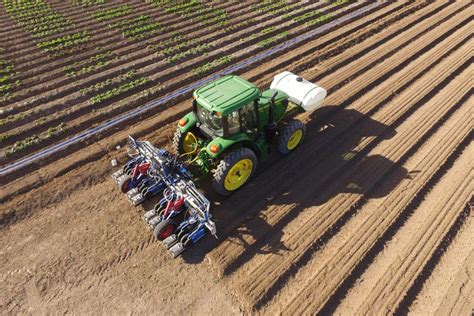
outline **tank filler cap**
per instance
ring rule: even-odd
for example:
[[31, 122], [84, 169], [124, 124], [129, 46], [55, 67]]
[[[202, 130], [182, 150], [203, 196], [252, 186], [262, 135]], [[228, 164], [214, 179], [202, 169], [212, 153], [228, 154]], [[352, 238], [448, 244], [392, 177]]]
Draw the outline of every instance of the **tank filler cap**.
[[296, 79], [297, 82], [302, 82], [303, 80], [304, 79], [300, 76], [296, 77]]

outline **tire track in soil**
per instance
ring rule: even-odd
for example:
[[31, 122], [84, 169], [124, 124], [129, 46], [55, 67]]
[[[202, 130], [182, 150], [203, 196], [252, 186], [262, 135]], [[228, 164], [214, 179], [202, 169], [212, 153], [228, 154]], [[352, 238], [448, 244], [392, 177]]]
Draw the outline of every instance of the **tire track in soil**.
[[[392, 85], [390, 90], [386, 89], [384, 93], [379, 90], [377, 94], [371, 93], [378, 96], [378, 100], [376, 99], [366, 100], [369, 102], [360, 102], [364, 106], [355, 108], [359, 112], [366, 115], [370, 115], [378, 108], [373, 105], [386, 103], [389, 101], [393, 90], [398, 91], [395, 93], [399, 94], [404, 90], [399, 90], [403, 87], [402, 83], [405, 81], [401, 80], [397, 83], [396, 80], [398, 78], [403, 79], [403, 77], [414, 78], [416, 79], [417, 76], [422, 73], [423, 67], [429, 69], [429, 65], [419, 59], [416, 63], [416, 65], [412, 67], [407, 70], [404, 70], [401, 74], [397, 74], [398, 77], [393, 78], [393, 75], [386, 71], [388, 70], [396, 65], [400, 65], [405, 66], [398, 55], [396, 54], [388, 59], [382, 64], [375, 68], [365, 76], [371, 79], [377, 78], [376, 75], [374, 77], [372, 74], [384, 73], [390, 75], [390, 81], [391, 80], [396, 82], [396, 85]], [[356, 91], [362, 91], [359, 89], [364, 88], [364, 93], [368, 91], [366, 83], [361, 80], [354, 81], [346, 88], [351, 93], [360, 94], [362, 93], [356, 93]], [[281, 181], [287, 176], [281, 175], [283, 179], [271, 179], [276, 181], [274, 183], [272, 186], [272, 181], [269, 179], [259, 186], [269, 188], [269, 191], [276, 190], [276, 188], [272, 188], [278, 183], [282, 183]], [[309, 144], [305, 144], [306, 146], [318, 148], [318, 151], [325, 152], [327, 153], [333, 151], [326, 148], [321, 148], [320, 141], [314, 140]], [[410, 52], [413, 54], [417, 47], [413, 43], [412, 46], [406, 48], [400, 53], [405, 59], [410, 57]], [[340, 134], [336, 134], [328, 135], [324, 136], [325, 144], [330, 144], [332, 140], [336, 139], [337, 136], [339, 139], [343, 139], [348, 138]], [[441, 56], [447, 53], [451, 49], [455, 47], [455, 43], [451, 43], [451, 46], [444, 46], [442, 51], [440, 52]], [[328, 103], [343, 104], [345, 103], [344, 100], [337, 102], [331, 102], [331, 98], [337, 98], [338, 93], [333, 95], [328, 98]], [[298, 165], [304, 162], [301, 162], [309, 158], [305, 156], [305, 157], [295, 158], [294, 164]], [[249, 203], [245, 203], [242, 207], [242, 209], [248, 209], [252, 208], [253, 201], [249, 201]], [[350, 126], [342, 131], [348, 134], [349, 135], [354, 132], [348, 128], [353, 128], [353, 126]], [[347, 148], [342, 144], [336, 143], [334, 148]], [[428, 44], [423, 37], [419, 42], [423, 42], [425, 46], [434, 47]], [[352, 96], [349, 95], [343, 90], [340, 94], [348, 98]], [[373, 81], [380, 84], [386, 79], [382, 77], [382, 79], [378, 79], [378, 81]], [[285, 188], [282, 188], [280, 192], [275, 192], [275, 195], [278, 195], [284, 192]], [[259, 205], [255, 208], [264, 208], [264, 202]], [[436, 55], [434, 53], [430, 53], [431, 58], [436, 58]], [[221, 258], [222, 262], [231, 261], [233, 259], [227, 260]], [[240, 217], [240, 213], [236, 211], [236, 216]], [[323, 81], [322, 85], [328, 87]], [[457, 40], [452, 38], [451, 41], [452, 42]], [[324, 158], [320, 156], [316, 158], [318, 159]], [[357, 83], [360, 87], [355, 86]], [[333, 157], [337, 157], [337, 154], [333, 156]], [[233, 226], [230, 230], [234, 230]], [[219, 260], [215, 256], [214, 259]], [[355, 122], [351, 122], [352, 124], [357, 123]], [[277, 170], [280, 167], [276, 166]], [[447, 31], [446, 34], [450, 34]], [[349, 64], [348, 67], [352, 67]], [[284, 163], [283, 161], [278, 163]], [[388, 78], [389, 76], [384, 76]], [[222, 252], [227, 252], [223, 250]], [[373, 87], [369, 88], [372, 89]]]
[[[333, 232], [338, 230], [347, 220], [346, 216], [350, 216], [363, 200], [363, 195], [340, 194], [323, 205], [320, 209], [312, 207], [306, 212], [302, 212], [292, 221], [282, 228], [282, 238], [277, 237], [278, 241], [270, 240], [265, 243], [271, 247], [278, 243], [282, 244], [289, 248], [293, 247], [291, 252], [287, 253], [282, 260], [278, 254], [270, 254], [264, 257], [257, 255], [243, 265], [235, 276], [237, 280], [236, 287], [245, 299], [246, 306], [250, 307], [249, 304], [259, 307], [276, 293], [282, 282], [288, 278], [288, 273], [293, 274], [298, 271], [298, 267], [303, 266], [309, 256], [320, 247], [319, 242], [326, 240], [332, 236]], [[362, 174], [359, 166], [355, 166], [357, 176], [353, 182], [344, 181], [343, 183], [361, 183], [363, 189], [372, 187], [388, 170], [389, 166], [380, 161], [377, 166], [372, 165], [370, 171]], [[399, 148], [394, 145], [388, 150], [393, 153], [376, 153], [368, 156], [380, 155], [391, 161], [398, 161], [396, 154], [401, 155], [409, 150], [407, 143], [401, 143], [405, 147]], [[241, 282], [237, 277], [242, 274], [252, 276], [251, 283]], [[322, 290], [318, 292], [307, 291], [311, 293], [319, 293], [312, 303], [316, 304], [318, 300], [327, 297]], [[306, 192], [299, 201], [308, 201], [307, 204], [314, 205]], [[399, 138], [398, 134], [386, 142], [391, 144]], [[423, 132], [430, 133], [431, 126], [425, 126]], [[309, 293], [305, 292], [300, 297], [309, 297]], [[365, 179], [368, 173], [373, 176], [369, 179]], [[327, 283], [325, 288], [326, 292], [330, 287]], [[395, 149], [403, 151], [394, 153]], [[420, 136], [420, 128], [416, 136]], [[331, 235], [327, 238], [325, 234]]]
[[[455, 281], [449, 289], [442, 303], [436, 313], [439, 315], [467, 315], [472, 312], [474, 304], [474, 283], [473, 279], [474, 267], [474, 251], [472, 251], [462, 267], [464, 267], [457, 275]], [[471, 207], [469, 211], [472, 211]]]
[[[328, 298], [327, 292], [332, 290], [331, 289], [335, 286], [334, 283], [347, 282], [348, 279], [346, 275], [342, 275], [337, 271], [332, 271], [332, 267], [334, 267], [334, 263], [337, 262], [338, 270], [342, 267], [344, 273], [345, 269], [351, 269], [357, 265], [357, 254], [364, 255], [365, 244], [362, 242], [369, 242], [365, 239], [356, 239], [357, 234], [368, 234], [367, 231], [359, 230], [366, 227], [357, 227], [351, 231], [356, 235], [352, 240], [347, 240], [348, 246], [340, 240], [336, 245], [332, 245], [329, 249], [323, 249], [321, 254], [319, 254], [313, 258], [311, 263], [304, 267], [304, 269], [295, 281], [292, 280], [292, 286], [287, 289], [285, 293], [292, 293], [288, 295], [296, 300], [292, 301], [290, 297], [286, 301], [290, 301], [288, 308], [295, 307], [297, 304], [297, 300], [301, 297], [297, 294], [303, 294], [302, 298], [311, 299], [306, 296], [310, 290], [318, 290], [323, 284], [316, 285], [317, 280], [325, 283], [329, 290], [323, 288], [319, 294], [318, 292], [318, 298], [314, 298], [319, 302], [312, 302], [314, 311], [318, 310], [318, 313], [327, 313], [331, 311], [334, 312], [331, 308], [335, 308], [337, 306], [337, 302], [326, 303], [326, 308], [328, 304], [332, 304], [329, 308], [320, 309], [324, 300]], [[386, 226], [373, 226], [381, 223], [374, 223], [368, 220], [367, 225], [364, 221], [360, 220], [358, 222], [363, 224], [360, 226], [370, 226], [372, 231], [374, 230], [378, 230], [380, 234], [394, 231], [393, 227], [386, 229]], [[378, 208], [378, 209], [388, 213], [390, 208], [383, 205]], [[386, 239], [385, 235], [377, 240], [378, 243], [383, 243]], [[348, 230], [345, 228], [339, 233], [343, 236], [350, 236], [343, 230]], [[350, 257], [348, 251], [353, 251], [353, 258]], [[441, 168], [442, 172], [446, 171], [443, 163]], [[464, 124], [464, 135], [466, 135], [466, 124]], [[387, 214], [382, 213], [377, 217], [382, 217]], [[296, 280], [305, 280], [300, 283], [296, 283]], [[393, 196], [399, 198], [402, 196], [397, 196], [394, 192]], [[382, 249], [383, 245], [381, 244], [380, 245], [379, 249]], [[349, 250], [349, 246], [353, 246], [353, 248]], [[343, 258], [344, 254], [348, 262]], [[395, 206], [399, 209], [399, 204]], [[329, 254], [330, 259], [326, 259]], [[462, 150], [463, 145], [459, 146]], [[438, 169], [435, 174], [440, 172]], [[339, 255], [341, 251], [343, 255]], [[304, 278], [308, 276], [308, 280]], [[342, 262], [344, 265], [340, 266]], [[356, 213], [359, 214], [360, 210]], [[387, 181], [384, 178], [383, 181]], [[402, 189], [402, 194], [404, 194]], [[337, 261], [338, 259], [342, 261]], [[375, 240], [371, 243], [375, 242]], [[356, 240], [358, 241], [351, 241]]]
[[[340, 240], [336, 245], [332, 245], [331, 248], [345, 251], [344, 255], [348, 258], [347, 250], [350, 244], [353, 248], [353, 256], [360, 255], [353, 259], [349, 258], [344, 269], [353, 270], [343, 278], [337, 279], [339, 283], [338, 288], [320, 311], [320, 313], [334, 313], [334, 309], [338, 307], [342, 299], [347, 296], [347, 292], [356, 285], [356, 280], [360, 280], [361, 274], [379, 263], [379, 260], [375, 261], [377, 254], [385, 250], [387, 241], [399, 234], [399, 230], [412, 215], [420, 202], [423, 198], [447, 171], [461, 152], [465, 149], [469, 138], [467, 137], [451, 146], [458, 146], [451, 152], [443, 153], [446, 160], [440, 165], [429, 160], [431, 154], [435, 153], [438, 139], [447, 138], [450, 129], [459, 134], [459, 130], [464, 130], [464, 136], [469, 135], [465, 118], [466, 108], [459, 109], [433, 136], [428, 139], [427, 143], [422, 145], [422, 149], [409, 159], [405, 168], [411, 170], [424, 170], [411, 179], [404, 180], [391, 194], [378, 201], [376, 206], [369, 203], [362, 206], [358, 213], [367, 213], [366, 217], [358, 221], [359, 224], [352, 225], [352, 230], [356, 236], [362, 234], [355, 242], [349, 240], [347, 246]], [[366, 234], [372, 234], [378, 232], [373, 240], [368, 240]], [[321, 268], [315, 268], [318, 264], [313, 262], [313, 266], [308, 266], [307, 271], [312, 267], [321, 272]], [[397, 255], [394, 261], [406, 260]], [[360, 233], [358, 229], [363, 229], [369, 227], [368, 231]], [[423, 162], [430, 168], [420, 169]], [[374, 207], [381, 212], [372, 215]], [[330, 271], [324, 278], [334, 277]], [[349, 308], [353, 309], [357, 308], [355, 301]], [[329, 260], [333, 263], [338, 254]], [[324, 263], [324, 267], [328, 268], [331, 263]], [[324, 252], [318, 256], [324, 259]], [[375, 278], [377, 274], [371, 274], [371, 278]], [[381, 217], [374, 220], [374, 216]], [[379, 228], [373, 225], [380, 225]], [[453, 132], [449, 136], [453, 137]], [[457, 217], [462, 219], [465, 217]]]
[[[419, 275], [402, 302], [397, 309], [397, 312], [419, 314], [448, 314], [447, 312], [442, 313], [438, 310], [441, 308], [445, 309], [451, 304], [445, 304], [453, 295], [457, 301], [459, 295], [463, 295], [468, 299], [467, 293], [463, 291], [466, 282], [472, 282], [472, 276], [474, 272], [474, 246], [471, 241], [474, 234], [474, 223], [472, 214], [474, 197], [471, 197], [471, 201], [466, 204], [463, 215], [467, 218], [452, 227], [451, 230], [438, 247], [437, 251], [430, 259], [430, 261]], [[468, 149], [468, 155], [472, 156], [472, 149]], [[429, 193], [436, 196], [433, 191]]]
[[[446, 185], [444, 190], [450, 193], [445, 192], [443, 198], [439, 203], [426, 218], [425, 222], [418, 225], [417, 229], [413, 231], [411, 238], [404, 248], [398, 255], [403, 260], [397, 260], [391, 263], [386, 269], [386, 271], [372, 290], [367, 292], [367, 296], [363, 303], [359, 308], [358, 313], [371, 312], [381, 313], [379, 312], [394, 312], [413, 283], [422, 270], [426, 265], [433, 254], [450, 229], [465, 210], [465, 206], [474, 189], [472, 167], [468, 164], [461, 177], [452, 181], [450, 185]], [[455, 164], [450, 170], [456, 168], [456, 161]], [[421, 199], [418, 194], [416, 199]]]

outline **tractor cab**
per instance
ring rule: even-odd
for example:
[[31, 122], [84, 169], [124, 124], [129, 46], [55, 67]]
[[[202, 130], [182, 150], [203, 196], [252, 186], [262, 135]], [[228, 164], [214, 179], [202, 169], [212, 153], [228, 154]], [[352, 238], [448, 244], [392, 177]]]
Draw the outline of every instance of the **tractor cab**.
[[196, 125], [204, 134], [210, 138], [217, 137], [227, 138], [238, 133], [244, 132], [250, 132], [257, 129], [257, 109], [255, 101], [260, 94], [258, 87], [247, 81], [237, 76], [226, 76], [207, 85], [196, 90], [194, 93], [193, 111], [197, 121]]

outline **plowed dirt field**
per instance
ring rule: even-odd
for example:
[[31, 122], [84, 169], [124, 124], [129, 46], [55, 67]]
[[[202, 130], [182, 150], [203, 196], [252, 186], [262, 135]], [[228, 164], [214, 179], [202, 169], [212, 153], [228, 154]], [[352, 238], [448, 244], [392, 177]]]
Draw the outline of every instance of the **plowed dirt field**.
[[[474, 308], [474, 189], [472, 1], [157, 1], [4, 1], [0, 5], [0, 253], [1, 313], [148, 314], [339, 314], [343, 315], [426, 314], [472, 315]], [[143, 211], [153, 206], [153, 201], [134, 209], [111, 180], [111, 160], [127, 161], [122, 147], [128, 134], [169, 149], [178, 118], [191, 109], [191, 92], [207, 79], [233, 72], [266, 90], [275, 75], [287, 69], [327, 89], [328, 95], [323, 106], [311, 114], [298, 115], [307, 127], [305, 139], [295, 152], [285, 157], [275, 153], [262, 163], [252, 181], [230, 197], [222, 198], [207, 187], [219, 238], [206, 237], [178, 258], [173, 260], [160, 243], [156, 242], [142, 220]]]

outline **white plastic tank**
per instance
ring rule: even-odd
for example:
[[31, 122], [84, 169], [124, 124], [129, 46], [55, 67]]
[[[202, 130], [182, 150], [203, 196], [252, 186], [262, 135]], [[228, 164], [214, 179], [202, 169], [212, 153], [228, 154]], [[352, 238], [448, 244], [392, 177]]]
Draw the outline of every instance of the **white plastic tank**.
[[304, 79], [288, 71], [285, 71], [275, 76], [270, 86], [271, 89], [277, 89], [284, 92], [289, 95], [289, 101], [303, 108], [307, 112], [311, 112], [320, 107], [328, 92], [323, 88]]

